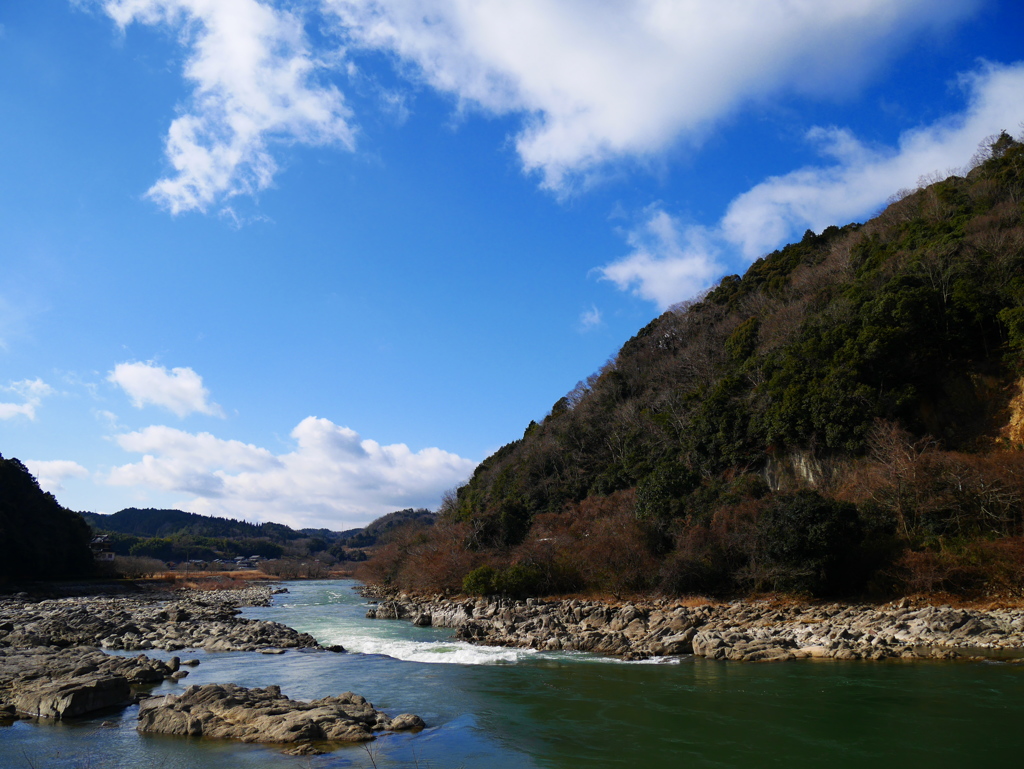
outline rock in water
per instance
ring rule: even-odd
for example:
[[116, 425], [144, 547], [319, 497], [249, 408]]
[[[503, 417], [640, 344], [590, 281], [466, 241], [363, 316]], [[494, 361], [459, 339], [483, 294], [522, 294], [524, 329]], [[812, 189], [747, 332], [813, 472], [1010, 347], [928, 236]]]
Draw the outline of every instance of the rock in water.
[[57, 720], [82, 716], [96, 711], [124, 707], [133, 701], [129, 683], [123, 676], [90, 675], [64, 680], [50, 681], [17, 693], [13, 698], [13, 705], [17, 712], [27, 716]]
[[135, 701], [130, 686], [157, 683], [172, 676], [172, 665], [140, 655], [134, 658], [109, 656], [95, 649], [84, 647], [0, 648], [0, 712], [55, 720], [78, 717], [102, 710], [124, 707]]
[[190, 686], [182, 694], [147, 699], [140, 704], [138, 730], [142, 732], [229, 739], [259, 743], [364, 742], [374, 739], [374, 732], [422, 729], [425, 723], [417, 715], [403, 714], [392, 719], [361, 697], [350, 692], [309, 702], [295, 701], [281, 694], [278, 686], [250, 689], [232, 684], [209, 684], [201, 686]]

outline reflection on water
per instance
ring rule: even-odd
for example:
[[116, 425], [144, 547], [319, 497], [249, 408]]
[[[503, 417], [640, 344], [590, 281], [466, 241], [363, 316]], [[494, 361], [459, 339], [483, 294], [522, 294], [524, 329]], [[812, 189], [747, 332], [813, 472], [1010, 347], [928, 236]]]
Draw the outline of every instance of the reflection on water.
[[[394, 621], [365, 620], [365, 606], [346, 582], [294, 583], [273, 607], [247, 610], [247, 616], [272, 619], [311, 633], [325, 644], [342, 643], [350, 654], [288, 652], [278, 657], [247, 653], [194, 653], [202, 662], [185, 683], [234, 682], [251, 687], [277, 683], [291, 698], [308, 699], [355, 690], [389, 713], [414, 712], [425, 718], [429, 728], [417, 735], [386, 735], [372, 745], [373, 757], [357, 746], [310, 758], [286, 757], [272, 748], [193, 739], [141, 736], [134, 731], [135, 710], [72, 724], [15, 723], [0, 729], [0, 767], [145, 767], [149, 769], [280, 767], [563, 767], [762, 767], [879, 766], [924, 767], [1017, 764], [1024, 744], [1019, 725], [1024, 712], [1024, 668], [994, 663], [797, 661], [764, 665], [725, 663], [684, 657], [673, 664], [622, 663], [583, 654], [548, 653], [469, 646], [452, 640], [449, 631]], [[156, 691], [175, 691], [183, 685], [165, 683]]]

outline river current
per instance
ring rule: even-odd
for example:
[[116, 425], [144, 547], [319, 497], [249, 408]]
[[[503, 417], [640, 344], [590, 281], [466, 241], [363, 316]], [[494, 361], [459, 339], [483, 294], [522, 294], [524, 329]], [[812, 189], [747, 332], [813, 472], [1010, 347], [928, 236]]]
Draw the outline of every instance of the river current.
[[[384, 735], [368, 746], [346, 747], [318, 757], [289, 757], [272, 747], [138, 734], [135, 730], [136, 707], [115, 715], [54, 724], [19, 721], [0, 728], [0, 767], [80, 769], [233, 769], [330, 767], [448, 769], [655, 767], [958, 767], [1020, 765], [1024, 751], [1024, 666], [990, 662], [866, 661], [805, 660], [763, 664], [726, 663], [688, 657], [660, 663], [627, 663], [587, 654], [476, 647], [454, 641], [450, 630], [416, 627], [401, 621], [365, 620], [366, 605], [347, 581], [286, 583], [290, 592], [276, 596], [272, 607], [245, 610], [245, 616], [278, 621], [315, 636], [323, 645], [342, 643], [351, 653], [178, 653], [202, 660], [185, 682], [157, 686], [155, 692], [174, 692], [191, 683], [232, 682], [251, 687], [278, 684], [292, 699], [310, 699], [354, 690], [392, 715], [408, 711], [422, 716], [429, 727], [416, 735]], [[153, 650], [148, 655], [165, 659], [172, 654]]]

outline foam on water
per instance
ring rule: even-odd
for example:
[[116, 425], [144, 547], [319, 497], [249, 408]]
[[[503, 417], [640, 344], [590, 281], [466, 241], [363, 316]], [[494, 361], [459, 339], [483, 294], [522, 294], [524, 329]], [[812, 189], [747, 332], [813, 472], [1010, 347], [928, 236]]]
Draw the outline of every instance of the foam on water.
[[287, 623], [301, 631], [310, 633], [323, 645], [341, 644], [348, 652], [383, 655], [400, 660], [429, 663], [476, 665], [513, 664], [522, 660], [542, 658], [536, 650], [477, 646], [450, 638], [452, 631], [438, 628], [416, 628], [406, 621], [368, 620], [364, 617], [368, 605], [349, 590], [326, 589], [308, 597], [300, 593], [305, 586], [299, 586], [294, 593], [276, 597], [274, 609], [287, 611]]
[[476, 665], [499, 664], [513, 664], [529, 657], [535, 657], [539, 654], [534, 650], [476, 646], [453, 640], [418, 641], [342, 631], [328, 636], [330, 643], [340, 643], [350, 652], [384, 655], [401, 660], [429, 663]]
[[369, 620], [365, 618], [366, 610], [370, 605], [348, 587], [339, 590], [333, 585], [306, 583], [292, 586], [293, 593], [276, 596], [272, 612], [283, 611], [287, 616], [270, 616], [314, 637], [325, 646], [340, 645], [350, 652], [385, 656], [400, 660], [425, 663], [469, 665], [507, 665], [519, 663], [548, 661], [623, 664], [678, 664], [679, 659], [663, 658], [628, 662], [614, 657], [571, 651], [542, 651], [520, 648], [480, 646], [455, 640], [450, 629], [416, 627], [404, 620]]

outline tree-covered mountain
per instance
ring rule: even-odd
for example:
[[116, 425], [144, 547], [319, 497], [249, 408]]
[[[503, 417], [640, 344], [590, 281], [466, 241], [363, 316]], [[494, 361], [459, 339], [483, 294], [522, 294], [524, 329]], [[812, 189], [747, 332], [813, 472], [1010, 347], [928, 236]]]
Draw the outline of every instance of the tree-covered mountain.
[[409, 508], [390, 513], [375, 520], [362, 529], [352, 533], [341, 541], [345, 546], [356, 548], [371, 547], [376, 545], [394, 531], [410, 524], [419, 527], [432, 527], [438, 515], [430, 510]]
[[89, 576], [94, 566], [89, 544], [91, 537], [89, 528], [81, 516], [60, 506], [52, 495], [41, 490], [35, 478], [19, 460], [0, 457], [0, 545], [2, 549], [0, 560], [0, 584], [27, 580], [66, 579]]
[[396, 527], [414, 520], [429, 526], [435, 514], [427, 510], [400, 510], [380, 517], [365, 527], [338, 532], [320, 528], [293, 529], [285, 525], [271, 522], [259, 524], [192, 513], [174, 509], [146, 509], [128, 508], [112, 514], [81, 513], [94, 532], [108, 535], [109, 545], [116, 554], [151, 557], [166, 561], [201, 560], [257, 555], [267, 558], [300, 557], [326, 555], [339, 560], [361, 560], [366, 557], [360, 549], [375, 546], [380, 538]]
[[843, 592], [877, 585], [952, 589], [998, 579], [970, 565], [998, 561], [1020, 576], [1024, 466], [1020, 451], [1021, 374], [1024, 369], [1024, 147], [1005, 133], [986, 142], [971, 172], [897, 195], [882, 213], [866, 223], [830, 227], [755, 261], [743, 276], [730, 275], [700, 299], [673, 307], [638, 332], [605, 366], [555, 403], [549, 414], [487, 459], [442, 507], [443, 525], [392, 548], [376, 566], [378, 579], [456, 589], [472, 568], [489, 567], [520, 592], [596, 589], [722, 592], [766, 588]]
[[[126, 534], [142, 537], [164, 537], [187, 534], [208, 537], [253, 538], [263, 537], [278, 542], [285, 542], [310, 535], [281, 524], [274, 523], [254, 524], [242, 521], [192, 513], [174, 509], [147, 509], [127, 508], [115, 513], [107, 515], [87, 512], [82, 514], [90, 525], [95, 529], [106, 532]], [[325, 536], [331, 533], [323, 530], [318, 533]]]

